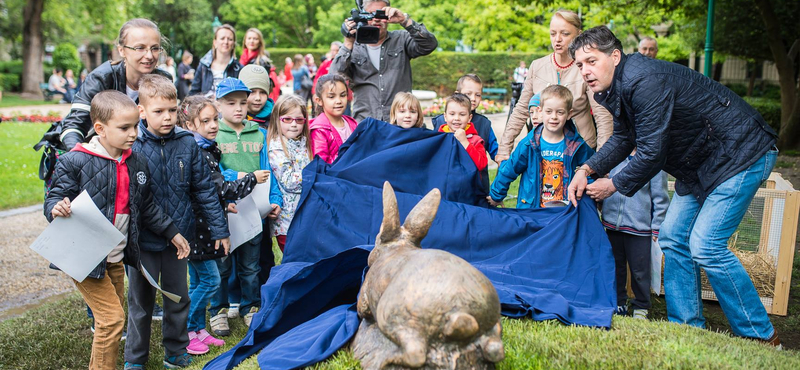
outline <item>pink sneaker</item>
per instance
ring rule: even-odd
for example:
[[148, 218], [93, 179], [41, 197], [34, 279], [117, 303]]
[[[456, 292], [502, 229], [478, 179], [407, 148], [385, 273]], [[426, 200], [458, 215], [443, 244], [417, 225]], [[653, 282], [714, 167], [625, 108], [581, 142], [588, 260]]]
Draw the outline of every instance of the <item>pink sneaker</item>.
[[209, 347], [200, 340], [197, 335], [197, 332], [189, 332], [189, 337], [190, 341], [187, 347], [187, 352], [192, 355], [201, 355], [209, 352]]
[[225, 344], [224, 340], [219, 339], [214, 337], [204, 329], [197, 332], [197, 338], [204, 344], [208, 346], [216, 346], [220, 347]]

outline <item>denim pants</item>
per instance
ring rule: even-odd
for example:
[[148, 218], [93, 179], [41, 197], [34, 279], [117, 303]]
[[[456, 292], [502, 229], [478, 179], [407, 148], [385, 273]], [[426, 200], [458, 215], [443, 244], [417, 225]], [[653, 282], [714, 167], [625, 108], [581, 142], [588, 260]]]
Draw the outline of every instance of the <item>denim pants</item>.
[[692, 194], [684, 196], [674, 195], [661, 228], [659, 242], [665, 257], [664, 285], [669, 321], [687, 324], [698, 327], [705, 327], [701, 297], [700, 266], [704, 270], [734, 333], [739, 336], [763, 339], [768, 339], [773, 335], [774, 329], [750, 278], [741, 263], [727, 247], [727, 242], [739, 225], [761, 183], [767, 179], [776, 161], [777, 150], [771, 150], [749, 167], [717, 186], [701, 205]]
[[212, 297], [219, 288], [221, 280], [216, 260], [190, 260], [188, 268], [190, 279], [189, 291], [190, 305], [187, 323], [188, 331], [192, 332], [205, 329], [206, 325], [206, 308]]
[[[241, 299], [239, 309], [240, 315], [244, 316], [249, 312], [251, 308], [260, 306], [260, 285], [258, 279], [258, 275], [260, 270], [259, 263], [262, 233], [235, 249], [231, 254], [235, 256], [236, 270], [241, 288]], [[221, 280], [217, 292], [212, 296], [209, 312], [212, 317], [218, 314], [221, 309], [229, 307], [228, 296], [228, 284], [232, 269], [233, 259], [229, 257], [216, 260]]]

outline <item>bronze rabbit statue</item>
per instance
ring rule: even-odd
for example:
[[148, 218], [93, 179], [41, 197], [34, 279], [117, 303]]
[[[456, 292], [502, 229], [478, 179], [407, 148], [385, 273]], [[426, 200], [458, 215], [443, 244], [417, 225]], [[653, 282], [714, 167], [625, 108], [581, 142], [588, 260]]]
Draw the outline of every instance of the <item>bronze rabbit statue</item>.
[[358, 313], [362, 320], [353, 343], [354, 356], [359, 358], [363, 369], [494, 369], [494, 364], [505, 358], [501, 337], [500, 305], [497, 293], [490, 280], [478, 270], [463, 259], [443, 250], [420, 248], [420, 242], [427, 234], [436, 215], [441, 197], [439, 189], [433, 189], [415, 206], [401, 227], [395, 192], [387, 181], [383, 190], [383, 221], [373, 249], [368, 258], [369, 270], [361, 287], [357, 304]]

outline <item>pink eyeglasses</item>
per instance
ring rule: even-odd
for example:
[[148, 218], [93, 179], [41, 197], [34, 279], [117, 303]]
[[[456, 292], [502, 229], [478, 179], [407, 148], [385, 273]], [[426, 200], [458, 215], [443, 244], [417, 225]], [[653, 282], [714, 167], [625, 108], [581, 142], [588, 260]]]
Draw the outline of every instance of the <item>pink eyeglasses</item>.
[[295, 122], [302, 125], [306, 123], [306, 118], [300, 117], [281, 116], [280, 118], [279, 118], [281, 122], [288, 124], [294, 121]]

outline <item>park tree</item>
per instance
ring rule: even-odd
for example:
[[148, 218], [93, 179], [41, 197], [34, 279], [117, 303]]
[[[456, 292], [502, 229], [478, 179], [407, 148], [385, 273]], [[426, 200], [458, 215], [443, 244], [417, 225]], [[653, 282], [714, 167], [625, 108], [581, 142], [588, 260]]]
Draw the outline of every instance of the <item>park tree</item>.
[[197, 56], [196, 61], [211, 47], [213, 39], [212, 23], [214, 18], [212, 10], [213, 4], [208, 0], [181, 1], [177, 0], [139, 0], [137, 6], [130, 8], [131, 16], [147, 18], [155, 22], [159, 27], [162, 34], [170, 42], [165, 46], [168, 53], [173, 55], [177, 58], [181, 56], [176, 54], [183, 50], [188, 50]]
[[44, 47], [43, 43], [42, 22], [42, 16], [45, 0], [28, 0], [23, 12], [23, 60], [22, 93], [23, 98], [42, 98], [42, 93], [39, 86], [43, 79], [43, 64], [42, 66]]
[[338, 1], [332, 0], [301, 1], [285, 0], [266, 1], [258, 0], [232, 0], [220, 6], [219, 11], [223, 22], [233, 24], [237, 29], [241, 28], [245, 30], [251, 27], [259, 28], [265, 34], [274, 34], [278, 47], [311, 47], [314, 43], [314, 31], [319, 29], [317, 11], [323, 9], [331, 10]]

